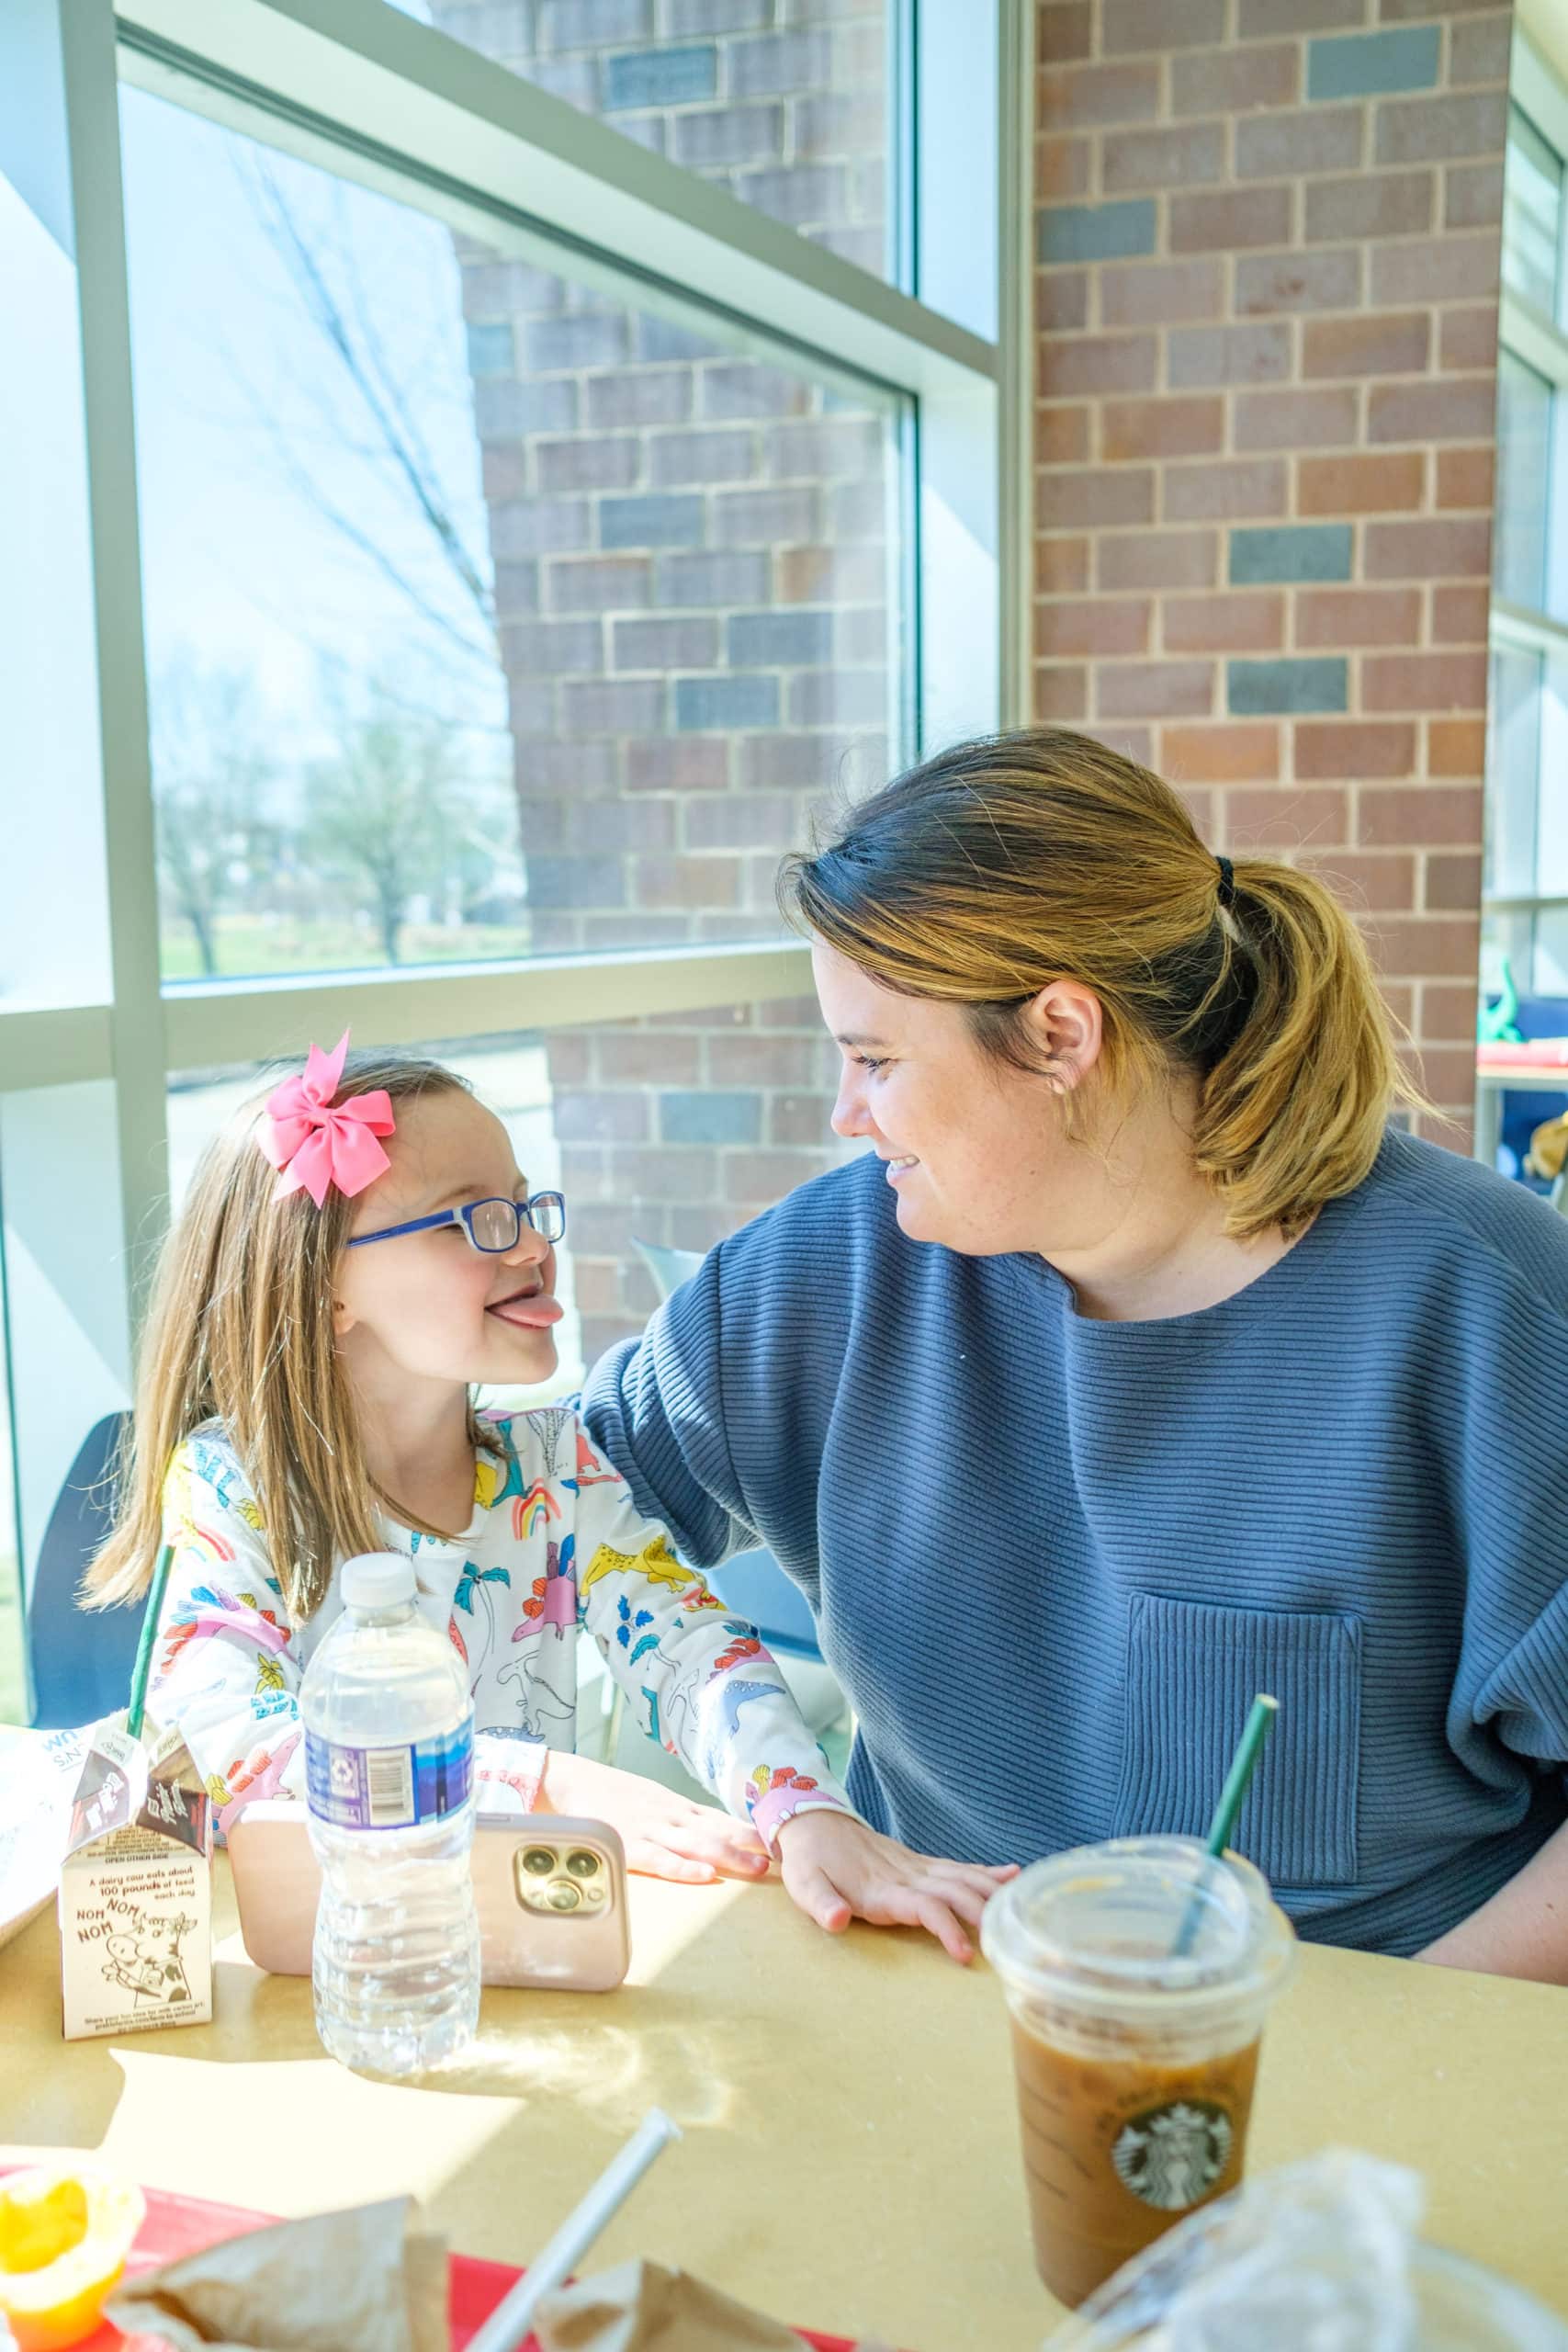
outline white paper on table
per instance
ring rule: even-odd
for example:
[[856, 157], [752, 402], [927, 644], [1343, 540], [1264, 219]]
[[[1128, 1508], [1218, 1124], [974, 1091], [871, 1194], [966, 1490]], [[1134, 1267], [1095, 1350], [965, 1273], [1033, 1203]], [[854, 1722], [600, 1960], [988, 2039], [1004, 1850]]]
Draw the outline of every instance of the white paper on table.
[[11, 1939], [53, 1898], [59, 1881], [73, 1797], [96, 1725], [49, 1731], [0, 1725], [0, 1947]]

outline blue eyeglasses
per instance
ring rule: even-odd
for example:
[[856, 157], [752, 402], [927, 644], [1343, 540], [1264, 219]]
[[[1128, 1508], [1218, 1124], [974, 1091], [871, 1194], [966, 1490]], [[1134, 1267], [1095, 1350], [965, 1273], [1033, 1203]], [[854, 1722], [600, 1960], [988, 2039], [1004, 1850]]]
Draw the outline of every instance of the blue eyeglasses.
[[453, 1226], [459, 1227], [473, 1250], [485, 1254], [504, 1254], [516, 1247], [525, 1225], [538, 1232], [552, 1246], [564, 1238], [567, 1208], [562, 1193], [548, 1190], [519, 1202], [499, 1197], [487, 1198], [350, 1239], [346, 1246], [352, 1248], [418, 1232]]

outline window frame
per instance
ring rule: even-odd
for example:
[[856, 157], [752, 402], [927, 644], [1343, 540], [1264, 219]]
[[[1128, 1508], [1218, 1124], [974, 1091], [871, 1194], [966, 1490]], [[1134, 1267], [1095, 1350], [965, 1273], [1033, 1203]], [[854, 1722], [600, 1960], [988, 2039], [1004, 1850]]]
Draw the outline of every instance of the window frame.
[[[1026, 718], [1031, 600], [1029, 510], [1032, 9], [1027, 0], [993, 0], [975, 72], [994, 75], [995, 96], [964, 119], [989, 125], [990, 151], [967, 161], [994, 187], [998, 330], [990, 341], [380, 0], [11, 0], [0, 15], [0, 168], [45, 240], [74, 341], [34, 406], [59, 443], [47, 539], [64, 552], [23, 632], [19, 673], [48, 632], [67, 650], [69, 688], [23, 685], [24, 746], [51, 759], [51, 725], [67, 700], [87, 714], [39, 837], [81, 866], [72, 889], [25, 854], [0, 888], [39, 937], [70, 906], [94, 946], [87, 966], [0, 995], [0, 1145], [19, 1555], [26, 1595], [48, 1510], [89, 1421], [128, 1399], [136, 1316], [168, 1204], [164, 1091], [169, 1076], [268, 1057], [283, 1037], [333, 1037], [348, 1023], [367, 1045], [550, 1028], [809, 993], [807, 948], [786, 941], [225, 981], [162, 981], [141, 583], [118, 100], [121, 79], [373, 187], [453, 212], [475, 206], [493, 232], [496, 207], [586, 275], [597, 270], [640, 300], [695, 300], [739, 337], [893, 388], [910, 403], [901, 470], [908, 651], [901, 676], [908, 739], [917, 748]], [[913, 103], [939, 1], [889, 0], [890, 108], [907, 108], [894, 171], [897, 266], [906, 279], [957, 286], [973, 265], [974, 223], [919, 198], [941, 129]], [[90, 1161], [93, 1193], [62, 1222], [58, 1201], [64, 1149]]]
[[[1550, 316], [1504, 284], [1499, 303], [1499, 355], [1509, 355], [1547, 381], [1551, 390], [1547, 539], [1542, 568], [1542, 606], [1524, 606], [1497, 594], [1495, 583], [1489, 609], [1489, 649], [1543, 654], [1541, 697], [1550, 663], [1568, 664], [1568, 621], [1551, 616], [1555, 565], [1557, 586], [1568, 591], [1568, 530], [1552, 533], [1553, 508], [1568, 513], [1568, 324], [1559, 323], [1568, 310], [1568, 176], [1566, 172], [1558, 228], [1556, 317]], [[1513, 35], [1509, 92], [1510, 101], [1568, 166], [1568, 86], [1520, 28]], [[1482, 912], [1515, 944], [1525, 939], [1529, 972], [1514, 974], [1522, 993], [1532, 994], [1538, 916], [1560, 911], [1566, 902], [1559, 896], [1485, 891]], [[1538, 754], [1537, 797], [1538, 820], [1545, 755]], [[1568, 609], [1568, 592], [1559, 600]]]

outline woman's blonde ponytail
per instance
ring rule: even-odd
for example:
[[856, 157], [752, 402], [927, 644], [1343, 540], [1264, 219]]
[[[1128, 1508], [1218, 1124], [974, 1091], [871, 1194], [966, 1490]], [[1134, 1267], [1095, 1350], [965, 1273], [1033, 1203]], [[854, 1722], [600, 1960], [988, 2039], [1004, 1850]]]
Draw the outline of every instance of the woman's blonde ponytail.
[[1389, 1019], [1361, 934], [1331, 891], [1310, 875], [1270, 860], [1238, 860], [1234, 868], [1234, 901], [1228, 916], [1251, 977], [1247, 1017], [1202, 1084], [1193, 1137], [1196, 1165], [1226, 1203], [1226, 1228], [1241, 1237], [1267, 1230], [1299, 1231], [1325, 1202], [1356, 1188], [1371, 1171], [1389, 1107], [1397, 1097], [1419, 1101], [1399, 1065]]

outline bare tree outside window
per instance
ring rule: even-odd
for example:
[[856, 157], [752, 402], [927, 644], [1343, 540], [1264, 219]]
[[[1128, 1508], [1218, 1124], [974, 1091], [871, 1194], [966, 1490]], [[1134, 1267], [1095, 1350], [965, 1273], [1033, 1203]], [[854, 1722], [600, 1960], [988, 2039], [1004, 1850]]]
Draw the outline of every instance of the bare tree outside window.
[[166, 908], [189, 926], [202, 976], [219, 973], [219, 926], [225, 915], [247, 909], [279, 856], [284, 829], [271, 812], [276, 773], [266, 746], [265, 722], [249, 679], [243, 673], [201, 670], [189, 657], [171, 662], [160, 675], [152, 701], [154, 721], [153, 765], [158, 781], [158, 843], [160, 883]]

